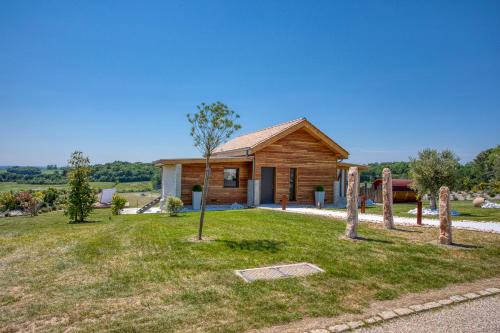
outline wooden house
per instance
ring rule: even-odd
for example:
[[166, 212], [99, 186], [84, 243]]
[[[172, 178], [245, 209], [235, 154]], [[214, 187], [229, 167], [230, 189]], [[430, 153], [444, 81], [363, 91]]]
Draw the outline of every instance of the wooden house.
[[[332, 203], [342, 201], [347, 187], [347, 170], [352, 164], [341, 162], [350, 155], [346, 150], [304, 118], [300, 118], [237, 137], [217, 148], [210, 162], [211, 172], [207, 204], [220, 205], [236, 203], [249, 206], [256, 206], [262, 204], [277, 204], [284, 194], [290, 203], [305, 204], [314, 204], [314, 188], [320, 184], [325, 190], [325, 203]], [[194, 185], [203, 185], [205, 162], [204, 158], [186, 158], [184, 159], [162, 159], [153, 163], [162, 169], [162, 197], [173, 195], [180, 197], [185, 204], [190, 205], [192, 201], [192, 189]]]

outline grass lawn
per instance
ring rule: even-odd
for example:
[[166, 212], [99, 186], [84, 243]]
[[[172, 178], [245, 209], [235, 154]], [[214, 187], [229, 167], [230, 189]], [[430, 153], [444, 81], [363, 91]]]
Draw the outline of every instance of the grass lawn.
[[[474, 207], [471, 201], [451, 201], [451, 209], [457, 210], [461, 214], [458, 216], [453, 216], [452, 219], [459, 220], [484, 221], [500, 221], [500, 209], [486, 209]], [[416, 208], [416, 203], [397, 203], [393, 205], [393, 213], [395, 216], [410, 217], [416, 218], [416, 215], [408, 214], [407, 212], [412, 209]], [[382, 215], [382, 204], [370, 207], [366, 207], [366, 214], [377, 214]], [[424, 216], [424, 218], [438, 219], [438, 216]], [[430, 205], [424, 203], [423, 208], [430, 208]], [[344, 209], [334, 209], [337, 210], [346, 210]]]
[[[177, 218], [151, 214], [110, 217], [110, 210], [98, 210], [91, 218], [92, 223], [72, 224], [59, 212], [49, 213], [32, 218], [26, 217], [0, 219], [0, 326], [6, 331], [31, 330], [34, 324], [38, 331], [62, 331], [69, 327], [79, 331], [172, 332], [241, 332], [247, 329], [294, 321], [306, 317], [329, 316], [358, 311], [374, 300], [394, 298], [403, 293], [442, 287], [454, 283], [500, 275], [500, 235], [456, 230], [454, 236], [455, 242], [478, 245], [476, 249], [448, 249], [430, 245], [429, 241], [437, 239], [438, 229], [409, 227], [404, 231], [384, 231], [379, 225], [362, 223], [359, 233], [369, 240], [354, 242], [339, 240], [346, 226], [343, 222], [325, 218], [252, 209], [248, 210], [207, 213], [205, 233], [218, 239], [207, 243], [190, 243], [185, 240], [196, 233], [198, 213], [189, 213]], [[308, 277], [246, 283], [234, 275], [233, 270], [283, 263], [303, 262], [315, 263], [327, 272]]]
[[[118, 192], [152, 191], [152, 185], [150, 181], [142, 181], [140, 182], [134, 182], [120, 183], [116, 184], [112, 182], [91, 182], [91, 186], [96, 189], [111, 188], [116, 187]], [[48, 185], [42, 184], [21, 184], [14, 182], [0, 182], [0, 192], [30, 190], [44, 190], [51, 187], [54, 188], [67, 188], [67, 184]]]

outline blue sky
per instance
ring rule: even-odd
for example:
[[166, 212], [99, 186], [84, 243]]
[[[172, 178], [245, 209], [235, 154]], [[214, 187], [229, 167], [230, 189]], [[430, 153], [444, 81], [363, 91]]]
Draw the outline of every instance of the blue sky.
[[500, 143], [500, 1], [494, 1], [165, 1], [4, 1], [0, 1], [0, 165], [26, 165], [65, 164], [72, 150], [82, 150], [96, 163], [118, 160], [141, 161], [199, 155], [192, 145], [186, 116], [201, 102], [223, 101], [241, 115], [242, 133], [304, 116], [349, 151], [353, 162], [405, 160], [424, 147], [453, 150], [466, 162], [480, 151]]

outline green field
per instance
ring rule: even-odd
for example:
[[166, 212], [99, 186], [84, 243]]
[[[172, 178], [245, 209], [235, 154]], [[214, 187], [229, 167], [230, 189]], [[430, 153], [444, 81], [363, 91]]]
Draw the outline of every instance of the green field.
[[[457, 210], [460, 214], [459, 216], [453, 216], [452, 219], [459, 220], [484, 221], [500, 221], [500, 209], [485, 209], [472, 206], [472, 201], [451, 201], [451, 209]], [[408, 214], [409, 210], [416, 208], [416, 203], [395, 203], [393, 206], [393, 213], [395, 216], [408, 217], [412, 217], [416, 218], [416, 215]], [[382, 215], [382, 204], [370, 207], [366, 207], [366, 214], [375, 214]], [[425, 218], [438, 219], [438, 216], [422, 216]], [[428, 204], [424, 204], [423, 208], [430, 208]], [[346, 210], [344, 209], [334, 209], [337, 210]]]
[[[0, 218], [0, 326], [5, 331], [27, 331], [34, 327], [39, 331], [63, 331], [71, 327], [73, 331], [158, 332], [237, 332], [312, 317], [333, 316], [348, 312], [356, 312], [368, 306], [371, 301], [395, 298], [402, 294], [443, 287], [450, 284], [500, 275], [500, 235], [459, 230], [454, 230], [454, 240], [458, 243], [474, 245], [478, 248], [442, 248], [428, 243], [439, 236], [436, 228], [406, 228], [402, 230], [388, 231], [376, 224], [361, 224], [359, 232], [366, 240], [353, 242], [339, 239], [345, 228], [344, 222], [331, 219], [255, 209], [207, 213], [205, 234], [216, 238], [215, 242], [191, 243], [186, 240], [196, 234], [198, 213], [190, 213], [177, 217], [155, 214], [111, 216], [109, 210], [103, 208], [90, 217], [90, 223], [68, 224], [67, 218], [58, 212], [43, 214], [37, 217]], [[246, 283], [233, 273], [238, 269], [304, 261], [316, 264], [327, 272], [308, 277]]]
[[[143, 181], [141, 182], [136, 182], [120, 183], [116, 184], [112, 182], [91, 182], [92, 187], [96, 189], [111, 188], [116, 187], [118, 192], [125, 192], [148, 191], [152, 191], [152, 185], [150, 181]], [[54, 188], [67, 188], [67, 184], [48, 185], [42, 184], [43, 185], [33, 184], [21, 184], [14, 182], [0, 182], [0, 192], [14, 191], [31, 190], [43, 190], [51, 187]]]

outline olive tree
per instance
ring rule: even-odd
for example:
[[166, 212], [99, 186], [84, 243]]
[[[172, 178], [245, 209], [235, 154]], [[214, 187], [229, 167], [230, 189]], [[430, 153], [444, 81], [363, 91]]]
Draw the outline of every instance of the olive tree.
[[436, 198], [439, 190], [441, 186], [447, 186], [452, 189], [456, 185], [459, 167], [459, 159], [451, 150], [445, 150], [441, 152], [431, 149], [424, 149], [418, 153], [418, 158], [410, 158], [410, 176], [414, 181], [411, 186], [415, 189], [420, 197], [426, 194], [430, 196], [431, 209], [437, 209]]
[[93, 205], [95, 201], [95, 194], [90, 185], [90, 176], [91, 170], [89, 158], [79, 151], [73, 152], [69, 161], [69, 170], [68, 174], [69, 186], [69, 191], [66, 211], [65, 213], [69, 216], [72, 221], [79, 222], [85, 221], [85, 218], [89, 216], [93, 209]]
[[202, 240], [202, 232], [208, 192], [210, 172], [210, 160], [216, 148], [227, 141], [234, 133], [242, 127], [235, 122], [240, 116], [223, 103], [219, 102], [210, 104], [201, 103], [197, 108], [198, 112], [186, 115], [191, 126], [191, 131], [190, 133], [194, 140], [194, 145], [202, 154], [205, 159], [205, 170], [201, 205], [201, 209], [198, 233], [198, 240]]

